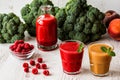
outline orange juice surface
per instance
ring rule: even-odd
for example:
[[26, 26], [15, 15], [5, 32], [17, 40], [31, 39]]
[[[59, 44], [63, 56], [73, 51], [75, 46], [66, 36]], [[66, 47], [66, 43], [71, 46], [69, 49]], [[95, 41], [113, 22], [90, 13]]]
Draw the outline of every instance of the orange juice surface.
[[91, 71], [96, 74], [104, 74], [108, 72], [109, 71], [109, 67], [111, 59], [111, 56], [110, 56], [106, 53], [101, 50], [102, 45], [103, 46], [109, 48], [110, 46], [106, 44], [102, 43], [95, 43], [97, 44], [93, 44], [89, 46], [88, 51], [89, 51], [90, 65]]

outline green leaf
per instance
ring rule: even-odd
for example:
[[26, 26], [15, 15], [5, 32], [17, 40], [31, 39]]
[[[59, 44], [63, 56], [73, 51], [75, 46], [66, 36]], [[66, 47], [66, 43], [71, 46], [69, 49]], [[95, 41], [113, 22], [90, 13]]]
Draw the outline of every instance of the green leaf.
[[107, 49], [106, 47], [102, 46], [101, 49], [103, 52], [108, 53], [109, 56], [115, 56], [115, 52], [112, 51], [111, 48], [109, 48]]
[[102, 45], [101, 49], [103, 52], [107, 52], [107, 48], [103, 46]]
[[84, 44], [82, 42], [78, 48], [77, 52], [81, 52], [84, 47]]
[[108, 54], [111, 56], [115, 56], [115, 52], [112, 51]]

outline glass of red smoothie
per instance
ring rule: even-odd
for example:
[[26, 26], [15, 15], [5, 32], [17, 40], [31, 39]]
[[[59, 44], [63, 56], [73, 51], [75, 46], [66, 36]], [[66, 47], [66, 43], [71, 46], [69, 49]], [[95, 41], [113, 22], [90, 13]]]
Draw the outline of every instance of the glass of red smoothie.
[[62, 41], [64, 42], [60, 43], [60, 50], [61, 58], [63, 69], [64, 72], [68, 74], [76, 74], [80, 73], [80, 70], [82, 62], [83, 55], [84, 49], [84, 48], [83, 46], [82, 50], [79, 52], [78, 53], [78, 49], [82, 43], [83, 45], [84, 46], [84, 45], [84, 43], [76, 40], [65, 40], [67, 41]]

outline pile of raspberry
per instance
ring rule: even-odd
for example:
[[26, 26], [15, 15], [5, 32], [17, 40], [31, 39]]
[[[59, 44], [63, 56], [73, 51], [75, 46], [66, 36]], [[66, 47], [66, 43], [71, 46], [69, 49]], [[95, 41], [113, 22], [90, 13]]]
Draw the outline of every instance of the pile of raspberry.
[[20, 53], [25, 54], [29, 53], [34, 47], [34, 46], [26, 42], [26, 43], [22, 40], [16, 40], [13, 45], [10, 46], [10, 50], [16, 53]]
[[39, 59], [38, 57], [36, 61], [32, 59], [28, 62], [24, 62], [23, 64], [24, 72], [28, 73], [29, 72], [30, 72], [31, 67], [32, 69], [32, 71], [31, 72], [36, 75], [37, 74], [39, 74], [39, 70], [37, 69], [43, 69], [43, 72], [42, 73], [46, 76], [48, 76], [50, 74], [46, 64], [41, 62], [43, 62], [43, 60], [40, 56]]

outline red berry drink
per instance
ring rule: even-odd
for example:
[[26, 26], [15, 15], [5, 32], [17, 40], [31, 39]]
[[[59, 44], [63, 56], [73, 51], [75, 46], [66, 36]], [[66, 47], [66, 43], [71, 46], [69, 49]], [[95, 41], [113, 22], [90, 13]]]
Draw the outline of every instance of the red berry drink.
[[60, 51], [62, 63], [63, 69], [64, 72], [68, 74], [78, 74], [80, 71], [82, 60], [84, 50], [84, 46], [83, 48], [80, 53], [79, 51], [78, 53], [78, 49], [80, 45], [82, 42], [78, 41], [74, 41], [70, 40], [72, 41], [68, 40], [70, 41], [65, 41], [60, 44]]
[[47, 13], [47, 10], [49, 10], [49, 7], [47, 6], [45, 6], [41, 9], [45, 10], [45, 14], [38, 17], [36, 21], [36, 36], [38, 47], [39, 48], [45, 50], [50, 50], [55, 49], [57, 45], [56, 46], [57, 40], [57, 22], [56, 18], [52, 15]]

